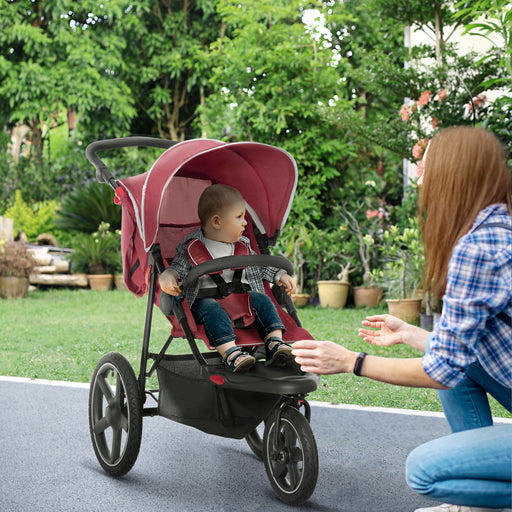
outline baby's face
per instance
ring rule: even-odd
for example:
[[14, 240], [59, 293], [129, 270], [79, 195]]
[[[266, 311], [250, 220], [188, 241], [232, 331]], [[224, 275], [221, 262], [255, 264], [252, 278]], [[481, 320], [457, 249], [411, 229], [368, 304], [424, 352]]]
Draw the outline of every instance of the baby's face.
[[229, 243], [233, 243], [239, 240], [244, 231], [247, 222], [245, 219], [245, 203], [241, 202], [223, 209], [219, 219], [220, 228], [217, 233], [219, 241]]

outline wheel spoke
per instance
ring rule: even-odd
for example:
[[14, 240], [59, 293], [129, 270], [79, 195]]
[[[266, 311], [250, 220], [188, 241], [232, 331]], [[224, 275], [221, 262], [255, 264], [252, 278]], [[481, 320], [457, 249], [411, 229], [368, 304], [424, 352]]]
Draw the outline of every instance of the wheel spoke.
[[107, 375], [100, 375], [102, 376], [98, 376], [97, 382], [105, 398], [109, 404], [109, 406], [111, 402], [114, 397], [114, 395], [111, 387], [109, 382], [107, 380]]
[[105, 416], [98, 421], [94, 424], [94, 430], [95, 434], [102, 434], [107, 428], [111, 426], [111, 425], [109, 421]]
[[113, 429], [112, 448], [111, 453], [111, 463], [114, 463], [119, 457], [121, 452], [122, 430], [121, 428], [115, 428], [117, 429]]
[[121, 412], [121, 416], [119, 420], [119, 426], [126, 432], [128, 432], [128, 418], [126, 414], [122, 413]]
[[302, 462], [303, 460], [303, 452], [300, 447], [294, 447], [290, 449], [290, 461], [297, 463]]
[[298, 464], [292, 462], [288, 464], [289, 474], [290, 484], [291, 488], [295, 489], [300, 481], [301, 479], [301, 472], [299, 469]]

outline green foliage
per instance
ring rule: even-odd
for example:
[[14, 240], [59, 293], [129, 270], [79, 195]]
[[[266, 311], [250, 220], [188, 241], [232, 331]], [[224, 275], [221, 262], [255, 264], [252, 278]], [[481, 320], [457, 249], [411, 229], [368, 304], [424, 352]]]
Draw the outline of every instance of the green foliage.
[[57, 205], [55, 201], [40, 203], [34, 203], [30, 206], [24, 201], [20, 191], [16, 191], [13, 205], [4, 212], [3, 216], [13, 219], [13, 226], [15, 235], [21, 230], [26, 235], [29, 241], [35, 241], [38, 235], [42, 233], [52, 233], [55, 231], [54, 218]]
[[[462, 9], [454, 16], [457, 18], [464, 17], [465, 21], [465, 29], [464, 33], [468, 33], [486, 38], [493, 46], [496, 46], [496, 35], [501, 36], [501, 44], [498, 43], [500, 58], [500, 65], [507, 71], [507, 77], [487, 85], [505, 85], [510, 88], [512, 77], [512, 13], [509, 0], [477, 0], [471, 2], [461, 1], [455, 5]], [[482, 60], [488, 59], [490, 55], [485, 55]]]
[[7, 277], [28, 277], [32, 271], [35, 263], [29, 251], [23, 243], [8, 241], [0, 245], [0, 276]]
[[123, 41], [128, 41], [123, 56], [124, 68], [121, 73], [122, 80], [126, 83], [137, 103], [139, 112], [132, 124], [132, 131], [156, 134], [172, 140], [182, 140], [199, 136], [202, 128], [193, 124], [196, 114], [196, 109], [210, 91], [211, 87], [208, 81], [211, 74], [212, 62], [209, 47], [221, 32], [221, 21], [216, 12], [217, 0], [183, 1], [141, 0], [128, 6], [118, 30]]
[[63, 198], [60, 209], [57, 213], [55, 222], [58, 227], [63, 230], [69, 230], [80, 231], [86, 233], [91, 233], [97, 230], [98, 226], [104, 221], [108, 221], [114, 230], [120, 229], [121, 223], [121, 208], [113, 203], [114, 193], [107, 185], [91, 181], [83, 186], [74, 190]]
[[102, 114], [109, 112], [112, 123], [108, 127], [109, 134], [124, 133], [130, 120], [134, 115], [133, 100], [125, 84], [117, 78], [123, 66], [123, 52], [127, 41], [118, 37], [115, 28], [128, 4], [123, 0], [113, 0], [101, 5], [89, 0], [79, 3], [68, 0], [37, 0], [29, 4], [2, 1], [0, 23], [0, 104], [3, 111], [7, 113], [9, 123], [25, 124], [30, 127], [34, 154], [41, 155], [41, 134], [61, 113], [70, 109], [77, 113], [83, 126], [98, 127], [97, 120], [105, 130], [107, 125], [101, 121]]
[[73, 265], [73, 270], [77, 272], [93, 274], [97, 274], [112, 273], [117, 267], [118, 254], [120, 247], [120, 237], [119, 233], [114, 233], [110, 231], [110, 225], [107, 223], [101, 223], [98, 228], [97, 232], [91, 234], [85, 233], [81, 233], [74, 238], [72, 244], [73, 251], [70, 255], [69, 258]]
[[373, 271], [373, 279], [386, 290], [388, 299], [404, 299], [414, 295], [420, 283], [424, 265], [423, 248], [420, 231], [414, 219], [409, 219], [408, 226], [402, 229], [395, 225], [390, 226], [383, 234], [382, 245], [380, 249], [384, 259], [384, 268]]

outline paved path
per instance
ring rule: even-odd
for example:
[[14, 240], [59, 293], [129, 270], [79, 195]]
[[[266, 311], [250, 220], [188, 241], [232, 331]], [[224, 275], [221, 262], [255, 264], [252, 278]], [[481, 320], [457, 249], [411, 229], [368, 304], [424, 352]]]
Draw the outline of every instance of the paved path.
[[[267, 479], [263, 465], [252, 453], [245, 442], [212, 436], [160, 417], [144, 419], [141, 451], [134, 467], [124, 478], [116, 479], [104, 473], [95, 457], [89, 437], [87, 413], [88, 389], [83, 385], [54, 385], [49, 383], [0, 378], [0, 512], [87, 512], [112, 510], [131, 511], [201, 512], [290, 511], [294, 509], [277, 500]], [[415, 415], [371, 409], [328, 406], [314, 403], [312, 409], [312, 428], [318, 444], [320, 472], [316, 489], [310, 500], [297, 510], [316, 512], [412, 512], [415, 508], [433, 503], [413, 493], [404, 482], [404, 462], [409, 451], [419, 444], [449, 432], [448, 426], [442, 415]]]

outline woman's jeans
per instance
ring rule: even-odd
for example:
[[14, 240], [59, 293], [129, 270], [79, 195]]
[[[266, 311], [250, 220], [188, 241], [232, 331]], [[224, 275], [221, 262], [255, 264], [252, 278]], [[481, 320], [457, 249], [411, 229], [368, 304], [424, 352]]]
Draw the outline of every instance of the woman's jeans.
[[[504, 408], [511, 412], [511, 390], [499, 383], [486, 372], [479, 362], [475, 362], [467, 368], [464, 379], [455, 387], [450, 389], [437, 391], [441, 403], [446, 417], [453, 433], [465, 430], [484, 427], [493, 425], [492, 416], [487, 393], [494, 397]], [[426, 346], [426, 353], [429, 349], [430, 336]]]
[[406, 479], [409, 486], [415, 491], [432, 499], [453, 504], [478, 507], [499, 508], [510, 508], [512, 504], [512, 424], [506, 424], [462, 431], [426, 443], [413, 450], [409, 455], [406, 462]]
[[490, 507], [511, 507], [512, 425], [492, 426], [493, 422], [487, 392], [511, 412], [511, 390], [500, 384], [489, 375], [477, 361], [466, 370], [465, 378], [453, 389], [437, 391], [453, 434], [427, 443], [413, 450], [407, 459], [406, 470], [406, 479], [412, 489], [433, 499], [459, 505]]
[[[224, 309], [215, 299], [208, 298], [194, 300], [191, 310], [196, 323], [203, 324], [206, 335], [212, 346], [216, 347], [223, 344], [236, 341], [236, 336], [233, 330], [232, 320]], [[249, 291], [252, 299], [252, 307], [254, 314], [254, 325], [258, 332], [259, 336], [263, 339], [271, 332], [277, 329], [284, 331], [285, 329], [279, 316], [275, 306], [269, 297], [261, 293]]]

